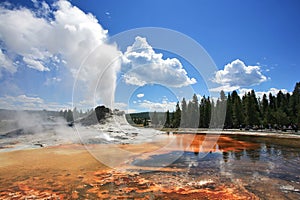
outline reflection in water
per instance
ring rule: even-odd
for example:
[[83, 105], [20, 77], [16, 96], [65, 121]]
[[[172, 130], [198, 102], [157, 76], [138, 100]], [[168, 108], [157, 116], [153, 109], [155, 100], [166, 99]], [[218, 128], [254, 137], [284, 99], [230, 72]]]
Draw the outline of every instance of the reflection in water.
[[[67, 148], [59, 147], [48, 149], [29, 151], [24, 151], [1, 154], [0, 159], [9, 163], [6, 167], [0, 163], [0, 199], [24, 199], [28, 198], [45, 199], [157, 199], [294, 199], [300, 199], [300, 141], [288, 139], [280, 139], [261, 137], [202, 135], [180, 134], [176, 135], [164, 135], [157, 143], [120, 145], [121, 148], [135, 152], [137, 155], [117, 169], [110, 169], [98, 163], [87, 153], [78, 147], [71, 146]], [[113, 158], [120, 157], [114, 152], [106, 152], [107, 145], [95, 145], [94, 147], [104, 154]], [[163, 151], [150, 151], [150, 150], [164, 146]], [[19, 158], [18, 162], [13, 163], [11, 159], [15, 160]], [[150, 152], [145, 157], [147, 148]], [[27, 163], [26, 157], [32, 159]], [[37, 160], [31, 160], [39, 155]], [[42, 161], [48, 162], [44, 166]], [[10, 174], [16, 174], [12, 178]]]
[[191, 134], [176, 134], [174, 135], [168, 135], [167, 139], [170, 143], [167, 147], [172, 148], [178, 150], [194, 152], [196, 156], [200, 153], [222, 152], [233, 151], [241, 151], [245, 149], [255, 149], [259, 145], [254, 142], [241, 141], [228, 136], [221, 135], [217, 135], [211, 134], [213, 135], [195, 134], [197, 135]]
[[[175, 162], [171, 163], [168, 167], [173, 168], [186, 169], [185, 176], [193, 179], [196, 177], [209, 178], [219, 184], [223, 182], [230, 182], [241, 185], [250, 192], [252, 192], [262, 198], [285, 199], [285, 198], [300, 199], [300, 152], [300, 141], [293, 141], [289, 139], [276, 139], [260, 137], [238, 137], [220, 136], [218, 140], [212, 149], [208, 149], [203, 143], [205, 135], [196, 135], [189, 146], [184, 150], [183, 154], [175, 150], [169, 153], [158, 155], [153, 155], [146, 159], [137, 159], [132, 163], [137, 166], [144, 166], [161, 167], [165, 166], [165, 158], [174, 157], [181, 155]], [[178, 141], [177, 144], [182, 144], [186, 137], [190, 139], [191, 135], [174, 135]], [[209, 142], [211, 138], [216, 136], [207, 136]]]

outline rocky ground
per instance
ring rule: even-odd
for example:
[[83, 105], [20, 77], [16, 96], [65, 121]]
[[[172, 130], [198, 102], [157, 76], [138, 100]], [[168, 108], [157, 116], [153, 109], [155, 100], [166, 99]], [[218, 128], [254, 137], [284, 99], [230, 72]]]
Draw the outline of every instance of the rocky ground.
[[114, 112], [116, 113], [107, 114], [98, 121], [95, 113], [92, 114], [83, 119], [75, 121], [71, 126], [65, 122], [53, 123], [49, 123], [44, 121], [29, 127], [11, 127], [11, 130], [6, 130], [2, 129], [0, 133], [0, 151], [6, 151], [33, 148], [38, 148], [50, 146], [54, 146], [64, 144], [109, 144], [107, 143], [120, 144], [137, 143], [142, 142], [151, 141], [154, 136], [162, 134], [163, 132], [151, 129], [138, 128], [130, 126], [127, 122], [123, 112]]

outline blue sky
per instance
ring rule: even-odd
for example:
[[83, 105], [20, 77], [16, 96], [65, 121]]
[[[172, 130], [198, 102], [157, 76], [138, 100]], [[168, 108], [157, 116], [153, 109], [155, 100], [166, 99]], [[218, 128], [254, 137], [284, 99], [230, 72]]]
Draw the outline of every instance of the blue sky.
[[[295, 83], [299, 81], [300, 49], [300, 1], [293, 0], [240, 1], [236, 0], [220, 1], [167, 1], [119, 1], [73, 0], [69, 2], [61, 1], [31, 1], [27, 0], [17, 1], [13, 0], [1, 4], [0, 41], [1, 52], [0, 57], [0, 108], [37, 109], [62, 109], [74, 106], [84, 108], [101, 103], [109, 104], [113, 95], [117, 107], [130, 111], [162, 110], [171, 109], [184, 95], [188, 100], [194, 92], [200, 97], [224, 89], [225, 91], [238, 90], [241, 94], [250, 89], [256, 89], [258, 97], [267, 91], [275, 93], [280, 89], [286, 92], [292, 92]], [[159, 49], [152, 48], [151, 38], [128, 38], [128, 45], [106, 43], [114, 36], [128, 30], [145, 27], [158, 27], [170, 29], [186, 35], [194, 40], [204, 48], [215, 64], [216, 70], [210, 81], [216, 84], [214, 88], [208, 88], [204, 81], [192, 64], [179, 55]], [[96, 58], [103, 63], [110, 63], [106, 58], [113, 58], [117, 56], [121, 58], [120, 63], [115, 63], [105, 72], [100, 65], [96, 67], [92, 64]], [[140, 52], [133, 48], [126, 53], [127, 46], [147, 47]], [[180, 75], [182, 79], [169, 78], [165, 75], [174, 73], [174, 77]], [[94, 49], [104, 44], [104, 48]], [[137, 65], [144, 66], [136, 70]], [[161, 76], [151, 76], [155, 73]], [[99, 73], [103, 78], [99, 79]]]

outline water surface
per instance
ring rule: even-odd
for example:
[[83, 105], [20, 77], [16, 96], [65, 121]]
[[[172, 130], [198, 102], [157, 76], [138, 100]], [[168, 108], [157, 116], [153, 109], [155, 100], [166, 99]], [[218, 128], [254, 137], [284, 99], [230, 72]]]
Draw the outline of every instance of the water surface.
[[[71, 199], [110, 199], [115, 198], [134, 199], [300, 199], [300, 141], [296, 139], [280, 139], [265, 137], [221, 135], [206, 135], [176, 134], [174, 135], [163, 135], [151, 143], [118, 145], [120, 149], [136, 153], [118, 167], [112, 169], [102, 164], [94, 158], [80, 145], [71, 145], [48, 148], [0, 153], [0, 199], [36, 198]], [[92, 146], [99, 155], [120, 160], [124, 157], [116, 151], [110, 151], [110, 144], [96, 144]]]

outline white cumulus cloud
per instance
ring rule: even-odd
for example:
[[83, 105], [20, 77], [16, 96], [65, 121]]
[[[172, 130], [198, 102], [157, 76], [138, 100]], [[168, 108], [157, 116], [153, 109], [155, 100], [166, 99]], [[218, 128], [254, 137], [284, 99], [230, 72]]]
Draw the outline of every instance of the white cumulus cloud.
[[11, 60], [3, 53], [2, 49], [0, 49], [0, 77], [1, 79], [2, 75], [1, 71], [3, 70], [6, 70], [10, 72], [11, 73], [17, 72], [16, 71], [17, 69], [16, 68]]
[[3, 97], [0, 97], [0, 106], [9, 109], [36, 109], [41, 108], [42, 105], [44, 105], [44, 100], [38, 97], [30, 97], [23, 94], [24, 95], [12, 96], [7, 95]]
[[174, 111], [176, 106], [177, 102], [171, 102], [165, 99], [160, 102], [153, 102], [148, 100], [144, 100], [141, 102], [139, 102], [139, 107], [143, 109], [145, 109], [151, 111], [164, 112], [168, 110], [170, 111]]
[[209, 89], [210, 92], [219, 92], [223, 90], [225, 92], [229, 92], [239, 89], [239, 86], [221, 85], [223, 86], [221, 86], [214, 88]]
[[214, 82], [215, 82], [222, 85], [222, 87], [218, 88], [214, 88], [210, 91], [221, 89], [224, 88], [223, 89], [228, 91], [236, 89], [243, 87], [254, 86], [252, 85], [257, 85], [267, 80], [266, 76], [262, 74], [260, 66], [248, 66], [242, 61], [238, 59], [232, 62], [225, 65], [224, 69], [222, 70], [217, 71], [214, 78]]
[[47, 67], [45, 67], [41, 61], [33, 59], [27, 57], [23, 57], [23, 61], [28, 64], [26, 65], [30, 68], [37, 69], [35, 70], [42, 71], [49, 71], [51, 70]]
[[183, 67], [180, 61], [176, 58], [171, 58], [163, 59], [161, 53], [156, 53], [153, 49], [148, 43], [145, 38], [137, 36], [132, 46], [129, 46], [123, 56], [123, 66], [126, 72], [124, 75], [124, 79], [127, 84], [142, 86], [146, 84], [160, 84], [165, 85], [171, 87], [181, 87], [190, 85], [196, 83], [196, 80], [193, 78], [189, 78], [186, 71]]
[[136, 97], [140, 98], [144, 97], [144, 94], [142, 93], [140, 93], [136, 95], [138, 96]]
[[[275, 96], [277, 95], [279, 91], [280, 91], [285, 94], [290, 92], [287, 92], [289, 91], [285, 89], [271, 88], [267, 91], [255, 91], [256, 97], [260, 97], [258, 98], [262, 99], [264, 94], [268, 95], [266, 96], [268, 97], [270, 93]], [[250, 92], [252, 90], [250, 89], [242, 88], [238, 90], [240, 91], [239, 92], [240, 96], [242, 96], [246, 93]]]
[[[105, 77], [105, 81], [98, 84], [95, 96], [99, 96], [104, 104], [109, 104], [114, 97], [116, 74], [120, 67], [120, 63], [116, 62], [110, 65], [111, 60], [121, 55], [116, 46], [105, 43], [108, 37], [107, 30], [104, 30], [95, 17], [89, 13], [85, 13], [77, 7], [72, 5], [69, 1], [64, 0], [60, 0], [54, 3], [50, 6], [44, 2], [33, 1], [35, 7], [41, 6], [33, 10], [22, 7], [11, 9], [4, 5], [0, 6], [0, 44], [1, 49], [5, 49], [9, 55], [13, 55], [11, 58], [21, 57], [23, 62], [30, 68], [40, 71], [50, 71], [52, 67], [48, 66], [50, 62], [64, 63], [75, 79], [76, 78], [86, 85], [86, 92], [89, 89], [94, 92], [100, 76]], [[1, 64], [5, 63], [6, 69], [13, 73], [15, 71], [11, 64], [14, 60], [4, 56], [2, 51], [0, 57]], [[77, 75], [78, 69], [82, 64], [84, 65], [78, 77]], [[56, 59], [61, 58], [61, 62]]]
[[69, 109], [72, 107], [71, 104], [63, 104], [55, 102], [48, 102], [43, 99], [39, 97], [34, 97], [23, 94], [21, 95], [13, 96], [7, 95], [0, 97], [0, 107], [3, 108], [15, 110], [36, 110], [41, 109], [52, 110], [56, 110]]

